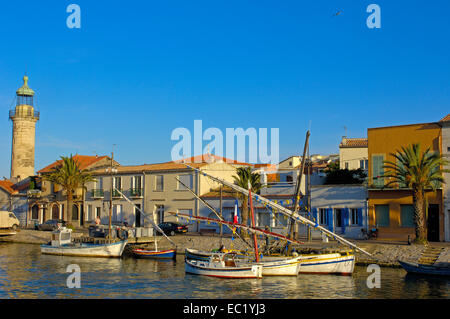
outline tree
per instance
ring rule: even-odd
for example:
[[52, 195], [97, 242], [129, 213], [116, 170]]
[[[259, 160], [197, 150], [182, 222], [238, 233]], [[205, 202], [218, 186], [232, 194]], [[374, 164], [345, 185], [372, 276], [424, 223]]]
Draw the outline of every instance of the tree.
[[[260, 174], [256, 173], [252, 173], [251, 168], [249, 167], [241, 167], [237, 169], [237, 176], [233, 176], [234, 180], [235, 180], [235, 184], [245, 189], [248, 189], [249, 182], [250, 182], [252, 193], [258, 193], [263, 186], [260, 181]], [[247, 225], [249, 216], [248, 203], [248, 196], [241, 193], [236, 194], [241, 202], [242, 224]], [[249, 235], [245, 231], [244, 235], [245, 234]]]
[[425, 191], [431, 191], [435, 192], [438, 186], [444, 182], [442, 174], [450, 170], [441, 168], [449, 163], [442, 155], [432, 152], [428, 149], [422, 154], [420, 144], [413, 144], [406, 147], [402, 147], [400, 152], [399, 150], [394, 154], [389, 154], [396, 159], [396, 162], [388, 161], [384, 161], [383, 169], [386, 169], [386, 173], [381, 177], [389, 179], [384, 187], [395, 186], [410, 189], [413, 197], [415, 232], [416, 236], [415, 243], [427, 243], [427, 233], [426, 222], [427, 220], [425, 202]]
[[72, 155], [69, 157], [65, 157], [61, 156], [61, 161], [59, 165], [54, 168], [52, 172], [44, 177], [48, 181], [61, 186], [66, 192], [67, 198], [67, 218], [71, 223], [75, 222], [78, 227], [79, 225], [79, 218], [74, 221], [73, 218], [72, 204], [74, 195], [76, 190], [80, 188], [86, 189], [86, 183], [91, 181], [95, 181], [91, 174], [85, 170], [81, 170], [76, 160], [75, 160]]
[[340, 169], [339, 161], [336, 161], [329, 164], [325, 171], [326, 175], [325, 185], [338, 184], [363, 184], [367, 176], [364, 170], [360, 168], [351, 170], [347, 169]]

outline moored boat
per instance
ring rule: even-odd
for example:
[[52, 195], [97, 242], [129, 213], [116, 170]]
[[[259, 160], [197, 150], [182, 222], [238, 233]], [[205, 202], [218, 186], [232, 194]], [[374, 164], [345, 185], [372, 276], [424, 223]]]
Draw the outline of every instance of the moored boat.
[[133, 253], [135, 257], [142, 258], [163, 259], [176, 259], [176, 249], [164, 250], [160, 251], [156, 250], [137, 249], [133, 249], [132, 252]]
[[71, 239], [71, 234], [72, 230], [64, 227], [52, 232], [52, 241], [48, 244], [41, 245], [41, 253], [44, 254], [66, 256], [93, 257], [99, 257], [116, 258], [121, 257], [127, 242], [126, 240], [117, 242], [101, 244], [81, 243], [73, 243]]
[[260, 264], [235, 262], [233, 254], [212, 254], [207, 261], [203, 260], [189, 259], [185, 259], [185, 269], [186, 273], [223, 278], [262, 278], [262, 265]]
[[413, 262], [401, 261], [403, 260], [398, 260], [398, 261], [403, 268], [404, 269], [409, 273], [427, 275], [450, 276], [450, 263], [443, 264], [439, 265], [426, 265]]
[[350, 253], [333, 253], [329, 254], [307, 255], [302, 255], [299, 265], [299, 274], [328, 274], [347, 275], [351, 275], [354, 270], [355, 260], [355, 256]]

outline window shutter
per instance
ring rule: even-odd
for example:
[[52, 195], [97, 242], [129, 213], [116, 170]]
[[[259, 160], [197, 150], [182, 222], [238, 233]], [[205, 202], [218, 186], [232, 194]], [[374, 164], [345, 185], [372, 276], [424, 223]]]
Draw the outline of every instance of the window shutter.
[[363, 219], [362, 208], [358, 208], [357, 211], [358, 224], [359, 226], [363, 226]]
[[318, 216], [318, 212], [317, 208], [313, 208], [313, 217], [315, 222], [319, 224]]
[[333, 232], [334, 231], [333, 226], [333, 209], [331, 208], [327, 208], [327, 225], [329, 230]]

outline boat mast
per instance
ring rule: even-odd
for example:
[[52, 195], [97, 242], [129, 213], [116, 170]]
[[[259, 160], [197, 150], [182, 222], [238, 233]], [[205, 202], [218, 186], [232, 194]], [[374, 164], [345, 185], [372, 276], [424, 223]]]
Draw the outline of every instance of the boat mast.
[[[251, 195], [251, 185], [249, 180], [248, 182], [248, 188], [249, 194], [248, 198], [250, 202], [251, 220], [251, 226], [254, 227], [255, 227], [254, 213], [252, 196]], [[257, 263], [259, 260], [258, 246], [256, 234], [255, 232], [253, 235], [254, 247], [254, 249], [256, 260]]]
[[111, 224], [112, 214], [112, 210], [113, 186], [113, 160], [114, 152], [112, 152], [111, 155], [110, 169], [111, 183], [110, 195], [109, 220], [109, 225], [108, 240], [110, 244], [111, 242], [112, 229]]

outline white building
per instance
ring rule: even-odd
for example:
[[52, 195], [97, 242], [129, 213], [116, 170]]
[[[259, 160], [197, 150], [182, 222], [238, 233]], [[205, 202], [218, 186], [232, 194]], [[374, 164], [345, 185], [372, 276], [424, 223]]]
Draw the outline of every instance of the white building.
[[340, 154], [339, 152], [340, 162], [340, 169], [347, 169], [351, 170], [360, 168], [364, 170], [368, 169], [368, 138], [348, 138], [344, 136], [339, 146]]

